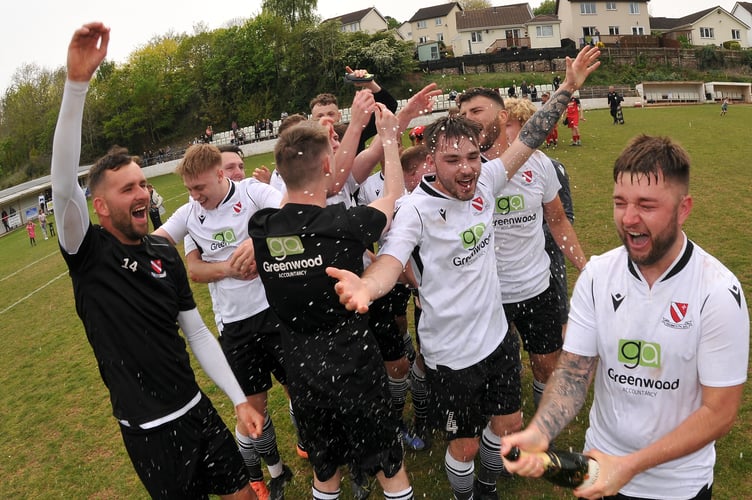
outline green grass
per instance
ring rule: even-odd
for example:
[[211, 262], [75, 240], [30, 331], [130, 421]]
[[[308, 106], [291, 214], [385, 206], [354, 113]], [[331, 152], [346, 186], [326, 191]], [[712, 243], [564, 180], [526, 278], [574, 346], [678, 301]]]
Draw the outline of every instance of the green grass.
[[[70, 282], [55, 240], [38, 238], [38, 246], [31, 249], [24, 230], [0, 238], [0, 283], [4, 299], [0, 309], [0, 367], [0, 434], [3, 443], [0, 458], [0, 498], [147, 498], [128, 460], [85, 334], [75, 311]], [[587, 255], [599, 254], [619, 244], [611, 217], [612, 163], [630, 138], [640, 133], [670, 135], [686, 147], [693, 160], [691, 191], [696, 204], [684, 229], [693, 240], [724, 262], [739, 277], [748, 295], [752, 289], [752, 261], [749, 157], [752, 153], [748, 132], [752, 117], [752, 106], [733, 105], [725, 119], [718, 116], [720, 106], [697, 106], [625, 110], [626, 125], [613, 127], [607, 110], [588, 111], [581, 127], [583, 147], [569, 148], [569, 129], [560, 127], [561, 147], [549, 153], [564, 163], [569, 171], [576, 214], [575, 227]], [[752, 494], [752, 476], [748, 459], [752, 454], [752, 395], [747, 391], [738, 421], [729, 435], [719, 441], [714, 492], [717, 499], [741, 498]], [[451, 497], [443, 468], [444, 444], [436, 441], [430, 453], [406, 453], [406, 464], [418, 498], [447, 499]], [[282, 455], [297, 474], [286, 495], [292, 500], [310, 497], [310, 468], [293, 453], [294, 437], [281, 388], [274, 387], [269, 398]], [[499, 483], [503, 498], [572, 498], [570, 493], [539, 480], [517, 478]], [[170, 213], [188, 198], [178, 177], [168, 175], [151, 179]], [[199, 370], [200, 382], [231, 426], [235, 425], [230, 401]], [[588, 414], [585, 410], [557, 441], [557, 446], [581, 447]], [[194, 285], [197, 301], [207, 324], [214, 324], [206, 285]], [[524, 412], [527, 419], [532, 415], [529, 369], [525, 369]], [[246, 159], [249, 172], [261, 163], [272, 167], [271, 154]], [[349, 485], [344, 484], [342, 498], [349, 498]], [[371, 498], [381, 498], [377, 487]]]

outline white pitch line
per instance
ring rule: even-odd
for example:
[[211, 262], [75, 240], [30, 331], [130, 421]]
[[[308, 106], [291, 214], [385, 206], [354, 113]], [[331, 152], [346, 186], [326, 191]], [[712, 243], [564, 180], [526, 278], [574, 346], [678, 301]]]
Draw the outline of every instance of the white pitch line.
[[52, 279], [42, 286], [33, 291], [2, 310], [0, 310], [0, 316], [6, 312], [22, 302], [28, 299], [38, 292], [42, 290], [53, 283], [58, 280], [62, 277], [68, 274], [67, 270], [56, 277]]
[[14, 272], [8, 275], [1, 278], [0, 277], [0, 282], [5, 281], [5, 280], [14, 276], [20, 273], [26, 269], [36, 264], [49, 257], [57, 254], [58, 252], [57, 251], [49, 254], [35, 261], [30, 263]]

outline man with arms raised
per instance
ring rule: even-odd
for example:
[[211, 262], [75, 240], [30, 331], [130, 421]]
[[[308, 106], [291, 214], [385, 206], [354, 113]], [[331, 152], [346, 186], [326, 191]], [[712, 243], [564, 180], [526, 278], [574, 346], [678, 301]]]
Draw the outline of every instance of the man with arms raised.
[[[495, 488], [496, 478], [502, 469], [501, 458], [485, 440], [479, 443], [485, 427], [497, 437], [521, 427], [520, 362], [516, 337], [507, 333], [493, 249], [494, 199], [537, 147], [564, 110], [570, 96], [598, 66], [598, 49], [583, 48], [574, 61], [567, 59], [567, 79], [547, 105], [528, 122], [519, 137], [501, 157], [482, 166], [479, 146], [480, 125], [463, 117], [441, 118], [425, 129], [425, 142], [433, 156], [436, 174], [424, 178], [419, 187], [403, 199], [378, 258], [360, 278], [349, 272], [331, 268], [329, 274], [340, 280], [336, 289], [347, 308], [364, 313], [371, 301], [387, 293], [394, 285], [409, 260], [416, 276], [423, 313], [419, 325], [422, 352], [425, 362], [434, 424], [441, 423], [450, 440], [445, 459], [446, 469], [455, 497], [460, 500], [474, 498], [474, 458], [480, 449], [482, 482], [494, 486], [492, 491], [478, 491], [478, 497], [497, 498]], [[466, 291], [458, 292], [461, 283]]]
[[120, 148], [101, 158], [90, 171], [89, 188], [101, 226], [90, 223], [86, 199], [77, 182], [83, 109], [89, 81], [106, 54], [110, 29], [101, 23], [90, 23], [75, 31], [68, 50], [68, 73], [53, 146], [52, 187], [59, 225], [58, 236], [63, 256], [70, 270], [77, 309], [94, 352], [103, 381], [110, 391], [113, 413], [118, 422], [128, 454], [144, 486], [153, 498], [204, 498], [211, 493], [228, 498], [256, 499], [249, 483], [249, 476], [229, 431], [196, 382], [183, 339], [177, 331], [180, 326], [205, 372], [234, 400], [239, 421], [254, 435], [260, 434], [264, 418], [248, 404], [217, 343], [201, 319], [194, 302], [184, 266], [176, 250], [165, 239], [148, 235], [149, 192], [141, 167]]

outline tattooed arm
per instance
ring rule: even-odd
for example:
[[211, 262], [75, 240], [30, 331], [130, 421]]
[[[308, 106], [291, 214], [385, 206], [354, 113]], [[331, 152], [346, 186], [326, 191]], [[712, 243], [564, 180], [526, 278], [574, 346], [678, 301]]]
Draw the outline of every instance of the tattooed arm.
[[565, 80], [551, 97], [548, 102], [527, 121], [521, 130], [517, 138], [501, 156], [503, 162], [507, 172], [507, 179], [510, 179], [527, 160], [534, 150], [544, 142], [545, 138], [559, 120], [574, 92], [580, 88], [586, 79], [601, 63], [597, 60], [601, 51], [596, 47], [585, 46], [573, 60], [567, 56], [566, 61], [567, 68]]
[[[546, 451], [550, 443], [579, 412], [585, 402], [589, 385], [596, 367], [598, 358], [578, 355], [562, 350], [556, 368], [549, 379], [538, 409], [531, 422], [523, 431], [502, 437], [501, 455], [507, 454], [514, 445], [526, 451]], [[504, 461], [508, 471], [519, 475], [537, 477], [541, 475], [543, 471], [537, 459], [524, 457], [515, 462]]]
[[538, 410], [529, 427], [534, 427], [545, 437], [547, 442], [553, 440], [561, 431], [579, 412], [585, 401], [589, 384], [597, 363], [597, 357], [586, 357], [562, 351], [558, 361], [557, 366], [549, 380]]

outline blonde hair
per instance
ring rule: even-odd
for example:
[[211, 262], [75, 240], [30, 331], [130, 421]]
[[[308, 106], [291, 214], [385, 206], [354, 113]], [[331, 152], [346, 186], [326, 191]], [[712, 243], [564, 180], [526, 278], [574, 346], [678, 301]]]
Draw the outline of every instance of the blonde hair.
[[536, 106], [528, 99], [516, 98], [507, 98], [504, 102], [504, 107], [508, 114], [508, 120], [516, 120], [523, 124], [530, 119], [530, 118], [537, 110]]
[[222, 164], [222, 158], [220, 150], [216, 146], [209, 144], [202, 143], [189, 146], [183, 159], [176, 168], [176, 173], [182, 177], [187, 177], [192, 178], [209, 171], [220, 168]]

